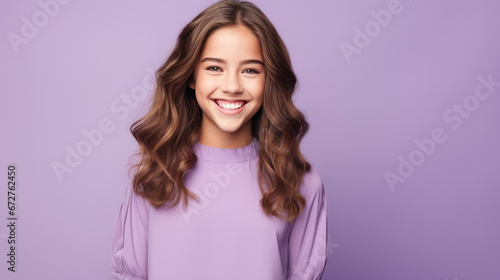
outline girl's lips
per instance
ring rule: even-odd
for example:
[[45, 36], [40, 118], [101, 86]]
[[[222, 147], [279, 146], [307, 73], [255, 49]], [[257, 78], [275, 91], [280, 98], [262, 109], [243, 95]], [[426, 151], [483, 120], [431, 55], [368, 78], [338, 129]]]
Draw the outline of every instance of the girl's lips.
[[235, 115], [241, 112], [244, 108], [247, 103], [247, 101], [237, 100], [239, 101], [230, 101], [219, 99], [213, 99], [214, 104], [221, 113], [228, 115]]

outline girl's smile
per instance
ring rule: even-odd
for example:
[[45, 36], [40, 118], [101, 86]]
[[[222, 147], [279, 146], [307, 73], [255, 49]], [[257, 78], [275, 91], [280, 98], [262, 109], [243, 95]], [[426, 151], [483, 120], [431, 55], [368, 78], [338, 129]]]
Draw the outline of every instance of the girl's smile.
[[247, 103], [247, 101], [241, 100], [235, 100], [213, 99], [213, 100], [220, 112], [224, 114], [231, 115], [235, 115], [243, 111], [244, 107]]

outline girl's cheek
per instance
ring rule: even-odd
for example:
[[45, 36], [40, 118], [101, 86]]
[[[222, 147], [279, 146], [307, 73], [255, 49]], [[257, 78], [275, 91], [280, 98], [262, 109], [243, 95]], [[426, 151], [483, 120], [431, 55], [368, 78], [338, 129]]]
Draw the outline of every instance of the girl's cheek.
[[215, 77], [207, 77], [204, 84], [205, 88], [209, 90], [213, 90], [218, 87], [218, 85], [219, 83], [217, 78]]
[[251, 87], [253, 92], [256, 93], [262, 93], [264, 91], [265, 85], [264, 80], [258, 79], [257, 81], [257, 79], [252, 83]]

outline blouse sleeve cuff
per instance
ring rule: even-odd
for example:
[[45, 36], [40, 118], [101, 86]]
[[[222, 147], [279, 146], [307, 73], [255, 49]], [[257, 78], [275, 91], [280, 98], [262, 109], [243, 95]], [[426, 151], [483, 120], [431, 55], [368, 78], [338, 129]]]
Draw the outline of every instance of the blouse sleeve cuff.
[[111, 276], [112, 276], [111, 280], [148, 280], [145, 278], [141, 278], [135, 277], [119, 271], [116, 269], [112, 269]]

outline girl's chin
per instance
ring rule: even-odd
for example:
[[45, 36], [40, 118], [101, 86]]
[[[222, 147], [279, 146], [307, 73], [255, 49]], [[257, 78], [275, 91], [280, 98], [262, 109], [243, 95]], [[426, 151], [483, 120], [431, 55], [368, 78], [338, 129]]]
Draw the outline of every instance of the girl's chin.
[[227, 133], [232, 133], [236, 134], [237, 133], [241, 130], [242, 126], [240, 125], [217, 125], [220, 131]]
[[243, 121], [234, 119], [236, 120], [218, 120], [214, 123], [220, 131], [227, 133], [240, 133], [242, 129], [243, 130], [246, 123], [246, 122]]

